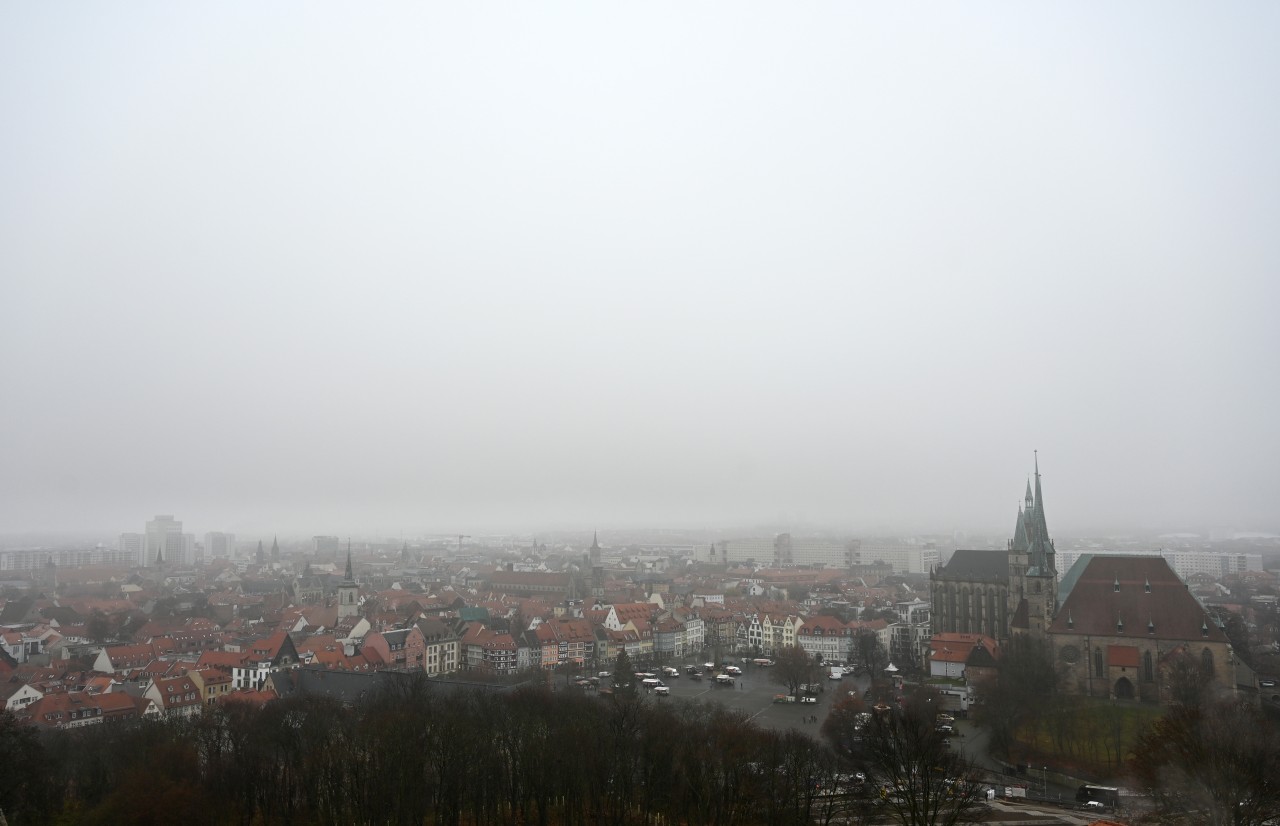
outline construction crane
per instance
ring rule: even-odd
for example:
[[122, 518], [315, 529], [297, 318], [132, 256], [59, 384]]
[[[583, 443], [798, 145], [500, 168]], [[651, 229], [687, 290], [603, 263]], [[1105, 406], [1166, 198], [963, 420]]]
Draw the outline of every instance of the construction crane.
[[457, 535], [457, 543], [458, 541], [457, 549], [457, 553], [460, 554], [463, 540], [467, 538], [471, 538], [471, 535]]

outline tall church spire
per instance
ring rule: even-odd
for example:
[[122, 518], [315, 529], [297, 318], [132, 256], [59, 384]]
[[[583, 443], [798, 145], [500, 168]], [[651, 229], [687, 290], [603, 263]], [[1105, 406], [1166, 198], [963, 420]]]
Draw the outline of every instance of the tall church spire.
[[1035, 471], [1035, 487], [1034, 492], [1036, 508], [1039, 514], [1040, 519], [1043, 520], [1043, 502], [1041, 486], [1041, 477], [1038, 468], [1038, 451], [1034, 452], [1035, 457], [1034, 461]]
[[280, 551], [277, 537], [273, 536], [273, 544], [271, 550], [271, 558], [274, 563], [280, 560]]
[[350, 538], [348, 542], [345, 579], [337, 588], [338, 596], [338, 616], [340, 620], [349, 617], [357, 616], [359, 612], [358, 597], [359, 589], [353, 575]]

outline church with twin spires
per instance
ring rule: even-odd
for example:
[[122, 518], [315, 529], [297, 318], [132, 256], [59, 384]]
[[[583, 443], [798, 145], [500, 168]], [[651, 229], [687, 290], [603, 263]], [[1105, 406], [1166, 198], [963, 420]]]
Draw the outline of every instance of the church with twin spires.
[[1059, 582], [1053, 540], [1049, 537], [1038, 459], [1006, 551], [956, 550], [946, 565], [930, 573], [933, 633], [984, 634], [1002, 644], [1022, 634], [1047, 643], [1064, 691], [1091, 696], [1159, 703], [1169, 702], [1175, 690], [1174, 661], [1196, 662], [1201, 676], [1214, 692], [1231, 692], [1252, 680], [1247, 668], [1238, 660], [1218, 619], [1204, 608], [1162, 556], [1083, 554]]
[[1014, 634], [1025, 632], [1042, 638], [1057, 612], [1058, 575], [1054, 546], [1048, 530], [1037, 456], [1033, 479], [1028, 479], [1024, 502], [1019, 506], [1014, 532], [1005, 551], [956, 550], [945, 566], [930, 573], [933, 633], [983, 634], [1002, 644]]

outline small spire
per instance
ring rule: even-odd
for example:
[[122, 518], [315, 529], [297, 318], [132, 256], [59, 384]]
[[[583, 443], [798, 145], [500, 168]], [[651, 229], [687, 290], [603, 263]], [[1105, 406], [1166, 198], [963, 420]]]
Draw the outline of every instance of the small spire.
[[351, 551], [351, 544], [349, 538], [348, 543], [345, 576], [345, 581], [350, 582], [354, 581], [353, 575]]

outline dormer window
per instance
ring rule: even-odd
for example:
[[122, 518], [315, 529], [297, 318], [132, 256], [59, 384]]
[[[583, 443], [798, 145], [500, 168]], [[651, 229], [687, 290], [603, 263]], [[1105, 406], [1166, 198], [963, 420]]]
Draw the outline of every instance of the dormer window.
[[1113, 592], [1120, 592], [1120, 584], [1117, 577], [1113, 584]]
[[1152, 619], [1149, 619], [1147, 630], [1147, 634], [1155, 634], [1155, 627]]
[[1074, 621], [1071, 612], [1069, 612], [1067, 622], [1067, 626], [1070, 630], [1074, 628]]
[[1202, 636], [1207, 637], [1209, 633], [1209, 629], [1207, 625], [1207, 620], [1203, 620], [1201, 630]]
[[1122, 616], [1118, 616], [1117, 623], [1117, 633], [1124, 633], [1124, 625]]
[[1144, 584], [1144, 593], [1151, 593], [1151, 585], [1149, 579], [1147, 579]]

